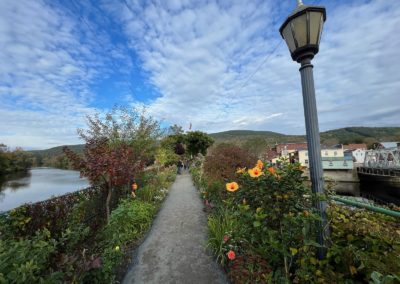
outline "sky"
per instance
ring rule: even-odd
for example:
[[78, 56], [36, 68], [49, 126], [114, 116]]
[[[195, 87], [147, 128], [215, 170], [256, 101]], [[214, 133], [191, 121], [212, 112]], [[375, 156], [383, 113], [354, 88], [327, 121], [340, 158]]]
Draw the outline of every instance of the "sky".
[[[279, 27], [296, 6], [296, 0], [158, 0], [0, 0], [0, 142], [12, 147], [20, 146], [26, 149], [43, 149], [61, 145], [81, 143], [76, 130], [85, 127], [85, 116], [97, 113], [104, 114], [115, 105], [134, 107], [146, 107], [148, 114], [161, 121], [164, 126], [179, 124], [186, 130], [192, 123], [192, 129], [210, 133], [236, 129], [265, 130], [288, 134], [305, 134], [305, 128], [300, 76], [298, 63], [292, 61], [287, 47], [279, 33]], [[400, 65], [398, 28], [400, 24], [400, 6], [397, 0], [350, 0], [346, 1], [304, 0], [305, 4], [324, 5], [328, 12], [322, 35], [320, 50], [313, 61], [320, 131], [351, 126], [400, 126]]]

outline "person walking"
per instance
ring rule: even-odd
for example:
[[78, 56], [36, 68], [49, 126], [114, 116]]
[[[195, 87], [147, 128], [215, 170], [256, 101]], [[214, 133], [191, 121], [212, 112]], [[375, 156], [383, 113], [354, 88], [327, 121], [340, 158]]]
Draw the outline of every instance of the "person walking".
[[184, 165], [182, 161], [183, 160], [179, 160], [178, 165], [178, 172], [176, 173], [181, 174], [182, 174], [183, 165]]

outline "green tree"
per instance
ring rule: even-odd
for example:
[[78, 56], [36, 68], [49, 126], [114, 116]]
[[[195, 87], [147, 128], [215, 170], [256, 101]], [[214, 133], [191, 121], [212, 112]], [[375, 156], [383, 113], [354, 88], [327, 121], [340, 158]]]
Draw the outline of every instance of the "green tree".
[[64, 152], [71, 161], [74, 167], [81, 172], [81, 175], [87, 177], [92, 184], [99, 185], [107, 190], [106, 208], [107, 220], [109, 220], [110, 210], [110, 203], [113, 192], [129, 184], [135, 176], [141, 172], [149, 160], [153, 159], [156, 148], [156, 141], [159, 137], [161, 133], [159, 123], [152, 118], [147, 116], [144, 111], [134, 110], [129, 110], [125, 108], [114, 108], [113, 111], [107, 114], [103, 120], [98, 114], [87, 117], [88, 125], [88, 129], [79, 129], [78, 133], [85, 142], [85, 149], [82, 157], [65, 147]]
[[242, 148], [248, 151], [248, 152], [256, 157], [261, 157], [267, 151], [267, 147], [268, 145], [265, 139], [261, 137], [255, 137], [247, 140], [241, 147]]
[[169, 135], [180, 135], [184, 134], [184, 130], [183, 130], [182, 126], [180, 126], [176, 124], [175, 124], [171, 126], [170, 126], [168, 131]]
[[186, 135], [186, 147], [189, 154], [195, 156], [199, 153], [203, 154], [204, 156], [206, 153], [208, 148], [212, 145], [213, 145], [214, 141], [210, 136], [203, 132], [199, 131], [191, 131], [193, 132], [188, 132]]
[[177, 164], [179, 160], [179, 156], [170, 149], [168, 148], [163, 148], [161, 147], [157, 149], [157, 150], [155, 158], [158, 165], [165, 166]]

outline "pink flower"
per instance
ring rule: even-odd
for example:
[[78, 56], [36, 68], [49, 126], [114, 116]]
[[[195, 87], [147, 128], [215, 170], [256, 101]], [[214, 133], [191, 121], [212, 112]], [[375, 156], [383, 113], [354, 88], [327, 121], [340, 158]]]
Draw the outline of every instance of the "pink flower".
[[227, 235], [224, 235], [223, 240], [225, 243], [231, 238]]
[[227, 256], [230, 260], [234, 260], [236, 256], [234, 251], [230, 250], [227, 254]]

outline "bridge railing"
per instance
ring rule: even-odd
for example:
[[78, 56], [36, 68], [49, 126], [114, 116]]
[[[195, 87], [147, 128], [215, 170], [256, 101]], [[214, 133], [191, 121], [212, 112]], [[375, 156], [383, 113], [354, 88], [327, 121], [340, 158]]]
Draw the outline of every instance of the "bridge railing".
[[379, 149], [377, 150], [370, 150], [366, 151], [366, 153], [364, 163], [364, 167], [372, 168], [387, 169], [400, 169], [400, 150], [398, 149]]

